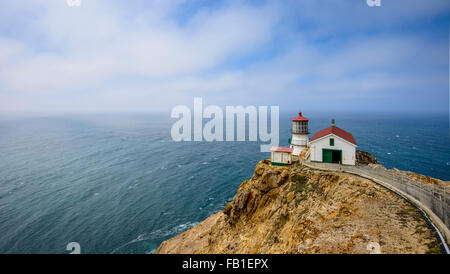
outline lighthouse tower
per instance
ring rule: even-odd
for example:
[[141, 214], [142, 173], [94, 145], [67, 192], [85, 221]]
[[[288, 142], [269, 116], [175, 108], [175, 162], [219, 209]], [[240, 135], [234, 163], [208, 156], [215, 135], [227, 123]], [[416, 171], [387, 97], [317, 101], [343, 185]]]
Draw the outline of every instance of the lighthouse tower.
[[299, 115], [293, 119], [292, 120], [292, 137], [290, 145], [292, 145], [290, 147], [294, 149], [292, 153], [293, 155], [297, 155], [298, 156], [301, 152], [307, 146], [308, 142], [308, 136], [309, 132], [308, 127], [308, 119], [302, 116], [302, 112], [299, 112]]

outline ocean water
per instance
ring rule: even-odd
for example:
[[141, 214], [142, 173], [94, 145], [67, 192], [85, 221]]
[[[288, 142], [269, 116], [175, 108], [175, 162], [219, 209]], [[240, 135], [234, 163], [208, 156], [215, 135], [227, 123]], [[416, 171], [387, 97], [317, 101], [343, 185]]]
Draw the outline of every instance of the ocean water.
[[[79, 242], [82, 253], [152, 253], [161, 242], [189, 228], [221, 209], [231, 200], [241, 182], [251, 177], [257, 162], [266, 157], [268, 153], [260, 153], [258, 142], [172, 142], [170, 135], [170, 129], [174, 121], [166, 115], [94, 115], [90, 116], [22, 118], [1, 117], [0, 125], [0, 253], [69, 253], [65, 246], [70, 242]], [[382, 165], [416, 172], [445, 180], [450, 180], [450, 143], [448, 114], [427, 116], [374, 114], [334, 114], [338, 126], [351, 132], [362, 149], [374, 154]], [[320, 114], [310, 114], [310, 131], [314, 132], [328, 126], [332, 115]], [[290, 132], [290, 119], [296, 114], [280, 116], [280, 145], [287, 145]]]

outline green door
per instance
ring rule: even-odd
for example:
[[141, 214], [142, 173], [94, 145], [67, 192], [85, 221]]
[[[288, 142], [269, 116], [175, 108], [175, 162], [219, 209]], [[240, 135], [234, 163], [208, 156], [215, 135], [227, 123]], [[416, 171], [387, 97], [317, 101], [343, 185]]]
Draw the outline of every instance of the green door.
[[323, 149], [322, 152], [322, 161], [328, 163], [332, 163], [332, 150], [327, 149]]

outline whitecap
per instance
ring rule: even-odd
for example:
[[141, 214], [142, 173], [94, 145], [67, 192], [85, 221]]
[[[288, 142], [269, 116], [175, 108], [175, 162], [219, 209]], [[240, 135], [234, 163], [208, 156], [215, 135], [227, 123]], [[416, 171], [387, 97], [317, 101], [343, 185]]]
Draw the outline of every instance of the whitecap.
[[137, 183], [129, 186], [128, 185], [128, 189], [133, 189], [137, 187], [139, 185]]
[[199, 222], [187, 222], [171, 228], [170, 229], [166, 229], [162, 228], [149, 233], [145, 233], [138, 235], [138, 237], [114, 249], [111, 253], [111, 254], [115, 253], [121, 249], [132, 244], [143, 241], [155, 239], [165, 237], [176, 234], [178, 234], [183, 231], [193, 226], [195, 226], [199, 224]]
[[154, 254], [156, 250], [157, 249], [153, 249], [151, 250], [144, 253], [146, 254]]

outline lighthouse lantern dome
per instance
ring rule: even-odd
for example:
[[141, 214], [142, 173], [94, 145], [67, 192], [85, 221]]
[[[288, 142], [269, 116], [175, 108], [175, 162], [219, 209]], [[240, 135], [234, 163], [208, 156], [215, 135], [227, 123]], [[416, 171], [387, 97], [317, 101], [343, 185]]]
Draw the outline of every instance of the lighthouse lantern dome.
[[299, 115], [293, 119], [292, 120], [292, 133], [295, 134], [309, 134], [308, 125], [308, 119], [302, 116], [302, 112], [299, 112]]

